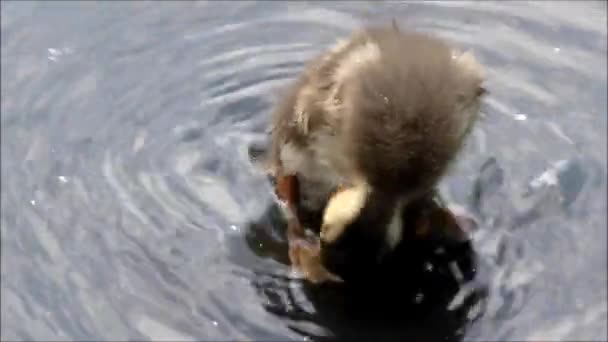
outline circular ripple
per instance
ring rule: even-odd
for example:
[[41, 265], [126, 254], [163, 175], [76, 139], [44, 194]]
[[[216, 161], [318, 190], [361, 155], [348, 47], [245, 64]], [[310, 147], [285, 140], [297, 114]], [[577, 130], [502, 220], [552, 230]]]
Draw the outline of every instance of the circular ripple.
[[[558, 339], [598, 338], [588, 331], [602, 333], [601, 313], [593, 303], [606, 302], [605, 247], [606, 178], [606, 6], [601, 3], [455, 3], [299, 2], [33, 3], [2, 3], [2, 94], [1, 127], [2, 339], [290, 339], [298, 337], [278, 318], [264, 311], [250, 281], [252, 269], [267, 267], [286, 275], [286, 269], [255, 255], [242, 240], [250, 221], [263, 214], [273, 199], [264, 178], [248, 161], [247, 145], [263, 139], [270, 109], [276, 97], [312, 56], [362, 24], [396, 18], [405, 25], [434, 32], [474, 51], [488, 68], [490, 96], [485, 104], [484, 115], [460, 161], [441, 187], [451, 200], [474, 207], [475, 201], [483, 201], [482, 226], [475, 238], [479, 253], [486, 262], [491, 293], [486, 314], [468, 334], [471, 339], [516, 339], [547, 335], [556, 325], [567, 326]], [[491, 157], [501, 171], [501, 184], [482, 184], [481, 200], [471, 194], [480, 168]], [[237, 262], [227, 257], [239, 247]]]

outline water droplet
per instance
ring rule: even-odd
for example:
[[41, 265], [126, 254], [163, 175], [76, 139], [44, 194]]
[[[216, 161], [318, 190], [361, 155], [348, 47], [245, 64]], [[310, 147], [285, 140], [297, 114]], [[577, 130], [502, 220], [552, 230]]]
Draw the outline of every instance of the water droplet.
[[518, 121], [523, 121], [527, 120], [527, 115], [523, 114], [519, 113], [521, 114], [518, 114], [514, 115], [514, 119]]
[[433, 264], [430, 262], [426, 262], [424, 266], [426, 271], [429, 272], [431, 272], [433, 269]]
[[59, 181], [61, 181], [63, 183], [67, 183], [68, 181], [66, 177], [64, 176], [58, 176]]
[[218, 326], [218, 322], [216, 321], [212, 321], [212, 324], [217, 327]]
[[238, 230], [237, 226], [233, 225], [230, 226], [231, 230], [236, 231]]
[[60, 50], [52, 48], [48, 48], [47, 50], [49, 55], [48, 54], [47, 58], [52, 61], [57, 61], [57, 57], [61, 55], [62, 54]]
[[553, 48], [554, 53], [559, 53], [561, 49], [558, 47], [554, 47], [556, 48]]
[[421, 303], [424, 299], [424, 294], [422, 293], [417, 293], [414, 299], [415, 303], [417, 304]]
[[35, 206], [36, 205], [36, 201], [34, 200], [32, 200], [30, 201], [31, 205]]

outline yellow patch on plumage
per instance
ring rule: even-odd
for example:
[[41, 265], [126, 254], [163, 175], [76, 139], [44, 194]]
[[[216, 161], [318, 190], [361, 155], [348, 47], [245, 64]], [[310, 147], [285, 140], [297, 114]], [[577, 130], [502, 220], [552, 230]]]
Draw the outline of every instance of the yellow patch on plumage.
[[381, 54], [380, 49], [376, 43], [370, 41], [354, 49], [344, 56], [343, 60], [339, 63], [333, 76], [335, 83], [339, 85], [347, 81], [350, 77], [354, 76], [365, 66], [376, 63], [380, 60]]
[[315, 94], [314, 89], [309, 85], [305, 85], [300, 89], [294, 108], [294, 123], [297, 128], [301, 134], [306, 135], [309, 133], [309, 113], [307, 112], [307, 108], [311, 98], [314, 98]]
[[471, 51], [467, 51], [460, 54], [454, 51], [453, 58], [462, 71], [478, 80], [481, 83], [486, 77], [484, 69], [480, 63], [477, 60]]
[[330, 48], [327, 53], [325, 57], [325, 61], [327, 61], [334, 57], [335, 55], [340, 53], [346, 49], [349, 44], [349, 41], [345, 39], [338, 39]]
[[480, 90], [484, 81], [486, 76], [484, 68], [477, 60], [471, 51], [467, 51], [463, 53], [457, 51], [453, 51], [452, 58], [456, 66], [463, 75], [473, 81], [471, 87], [475, 87], [470, 91], [464, 91], [461, 102], [456, 109], [463, 119], [459, 121], [459, 125], [453, 128], [452, 135], [457, 137], [465, 138], [467, 132], [469, 132], [477, 118], [478, 117], [481, 103]]
[[352, 187], [347, 188], [337, 193], [331, 197], [325, 209], [320, 235], [321, 240], [326, 243], [332, 243], [343, 234], [345, 228], [355, 220], [364, 206], [369, 192], [368, 186], [364, 183], [360, 183]]

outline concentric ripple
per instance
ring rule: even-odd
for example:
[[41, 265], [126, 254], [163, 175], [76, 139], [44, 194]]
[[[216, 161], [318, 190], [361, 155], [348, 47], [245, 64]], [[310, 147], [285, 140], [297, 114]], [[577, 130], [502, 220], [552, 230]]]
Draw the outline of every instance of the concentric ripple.
[[466, 339], [494, 340], [551, 339], [598, 339], [606, 337], [606, 130], [606, 4], [601, 2], [316, 2], [1, 2], [1, 126], [2, 340], [141, 340], [281, 340], [302, 338], [280, 317], [267, 312], [250, 279], [260, 270], [287, 277], [287, 267], [256, 254], [273, 255], [269, 240], [252, 250], [245, 240], [252, 221], [264, 215], [273, 199], [267, 180], [248, 160], [247, 146], [263, 140], [272, 104], [309, 58], [362, 24], [396, 19], [405, 25], [439, 34], [472, 51], [488, 66], [490, 96], [485, 104], [484, 115], [462, 158], [441, 187], [448, 199], [474, 212], [482, 224], [473, 238], [484, 265], [480, 280], [491, 290], [482, 316], [467, 333]]

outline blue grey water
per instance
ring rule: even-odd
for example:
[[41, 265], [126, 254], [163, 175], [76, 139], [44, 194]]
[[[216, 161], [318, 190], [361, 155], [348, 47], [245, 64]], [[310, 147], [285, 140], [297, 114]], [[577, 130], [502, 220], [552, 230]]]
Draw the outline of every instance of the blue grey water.
[[488, 95], [483, 115], [459, 161], [440, 186], [449, 202], [474, 210], [481, 224], [473, 236], [474, 247], [484, 265], [488, 292], [482, 312], [464, 330], [464, 340], [607, 340], [606, 188], [607, 184], [607, 55], [606, 1], [396, 2], [244, 2], [222, 1], [196, 2], [50, 2], [1, 1], [1, 340], [300, 340], [330, 332], [318, 321], [294, 320], [266, 309], [268, 303], [252, 280], [260, 270], [286, 276], [289, 268], [271, 256], [273, 245], [245, 243], [251, 221], [265, 211], [273, 200], [268, 182], [248, 161], [248, 146], [263, 138], [272, 104], [283, 87], [298, 74], [306, 60], [362, 25], [398, 19], [401, 25], [435, 33], [473, 51], [488, 68]]

